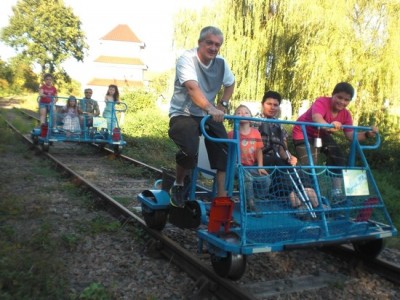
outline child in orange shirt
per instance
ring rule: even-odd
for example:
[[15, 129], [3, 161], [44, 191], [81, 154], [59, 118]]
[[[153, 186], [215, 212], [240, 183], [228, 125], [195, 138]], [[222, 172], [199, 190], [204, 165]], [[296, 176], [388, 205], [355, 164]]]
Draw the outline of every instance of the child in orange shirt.
[[[254, 186], [253, 188], [254, 177], [269, 175], [268, 173], [263, 167], [263, 153], [262, 151], [264, 146], [262, 140], [260, 132], [257, 129], [250, 126], [251, 125], [249, 120], [241, 120], [239, 129], [240, 139], [240, 158], [243, 166], [258, 166], [261, 168], [255, 169], [251, 169], [245, 170], [245, 187], [248, 210], [256, 211], [254, 199]], [[234, 114], [237, 116], [248, 117], [252, 117], [250, 109], [244, 105], [239, 105], [236, 109]], [[233, 130], [227, 133], [229, 138], [233, 138]], [[270, 183], [269, 177], [266, 189], [268, 190]]]

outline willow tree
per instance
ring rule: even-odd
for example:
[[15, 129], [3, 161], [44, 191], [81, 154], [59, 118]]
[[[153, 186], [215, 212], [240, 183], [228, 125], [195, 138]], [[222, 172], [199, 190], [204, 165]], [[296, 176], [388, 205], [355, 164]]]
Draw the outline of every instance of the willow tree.
[[347, 81], [353, 84], [357, 93], [351, 106], [356, 124], [361, 117], [364, 122], [369, 122], [372, 116], [379, 122], [385, 112], [381, 109], [388, 98], [393, 105], [398, 105], [399, 100], [400, 55], [398, 46], [400, 42], [399, 23], [400, 2], [383, 0], [370, 1], [366, 0], [338, 0], [333, 3], [327, 0], [219, 0], [216, 8], [197, 14], [186, 14], [177, 22], [176, 27], [184, 26], [181, 34], [187, 33], [186, 40], [196, 29], [196, 38], [200, 28], [205, 25], [214, 24], [220, 27], [225, 35], [225, 41], [220, 53], [227, 58], [236, 77], [236, 87], [233, 100], [254, 99], [259, 100], [266, 89], [274, 89], [280, 91], [285, 98], [291, 99], [295, 112], [300, 105], [302, 99], [314, 99], [319, 96], [330, 95], [335, 84], [341, 81]]
[[[398, 25], [399, 2], [395, 1], [338, 0], [334, 5], [329, 1], [298, 0], [294, 1], [255, 1], [226, 1], [230, 5], [239, 7], [245, 3], [251, 8], [252, 14], [246, 16], [246, 22], [254, 24], [253, 29], [259, 33], [254, 33], [253, 45], [246, 45], [246, 49], [259, 49], [258, 59], [266, 66], [265, 88], [276, 88], [293, 101], [296, 109], [302, 99], [312, 99], [321, 95], [329, 95], [337, 82], [349, 81], [356, 87], [357, 95], [353, 104], [355, 123], [361, 117], [361, 113], [379, 118], [385, 98], [398, 99], [398, 86], [395, 82], [399, 75], [399, 42]], [[251, 73], [253, 80], [259, 79], [264, 70], [260, 69], [258, 77]], [[248, 94], [253, 93], [254, 88], [247, 86]], [[248, 58], [250, 68], [254, 63]], [[235, 74], [242, 76], [239, 69]], [[247, 39], [237, 37], [238, 41]], [[236, 14], [229, 13], [231, 17]]]
[[71, 57], [79, 61], [83, 61], [85, 54], [85, 50], [89, 48], [86, 43], [86, 38], [84, 33], [81, 29], [81, 23], [78, 17], [75, 16], [71, 8], [65, 6], [63, 0], [46, 1], [48, 0], [19, 0], [16, 5], [12, 8], [13, 14], [10, 18], [9, 25], [4, 28], [1, 33], [1, 39], [8, 45], [14, 48], [19, 55], [40, 66], [42, 73], [47, 72], [53, 73], [57, 72], [67, 76], [61, 64]]
[[219, 26], [224, 34], [224, 43], [221, 49], [220, 54], [227, 58], [232, 69], [236, 77], [236, 85], [233, 102], [244, 100], [255, 99], [264, 91], [264, 79], [263, 70], [265, 70], [265, 62], [258, 57], [264, 56], [265, 49], [262, 44], [257, 43], [257, 38], [262, 38], [260, 32], [254, 28], [259, 25], [247, 21], [252, 14], [252, 9], [248, 7], [248, 4], [239, 5], [239, 1], [218, 1], [214, 7], [204, 9], [200, 12], [195, 12], [186, 10], [178, 13], [175, 17], [175, 46], [179, 49], [191, 47], [197, 45], [198, 34], [202, 27], [209, 25]]
[[203, 17], [203, 12], [199, 12], [188, 9], [183, 9], [178, 12], [174, 17], [174, 45], [175, 49], [178, 54], [183, 50], [190, 49], [197, 46], [197, 43], [200, 31], [202, 27], [209, 25], [208, 20]]
[[265, 65], [266, 47], [264, 31], [259, 29], [263, 27], [264, 19], [257, 17], [256, 12], [259, 9], [266, 11], [266, 5], [261, 2], [260, 7], [253, 5], [247, 1], [223, 1], [223, 7], [218, 11], [223, 11], [230, 8], [230, 14], [225, 14], [222, 20], [221, 28], [224, 32], [226, 37], [225, 56], [231, 65], [236, 78], [235, 101], [250, 100], [260, 101], [260, 96], [264, 91]]
[[[391, 79], [400, 77], [399, 70], [400, 65], [398, 43], [400, 42], [399, 35], [393, 32], [393, 26], [398, 26], [398, 15], [400, 3], [384, 1], [361, 1], [351, 1], [351, 10], [349, 13], [352, 23], [353, 34], [350, 46], [351, 51], [350, 64], [347, 71], [350, 75], [350, 81], [355, 85], [357, 92], [352, 108], [356, 122], [363, 116], [363, 122], [381, 122], [385, 113], [385, 100], [398, 98], [399, 87]], [[397, 46], [397, 53], [389, 53]]]
[[398, 136], [400, 128], [400, 51], [400, 30], [399, 32], [400, 24], [400, 20], [398, 16], [400, 15], [400, 5], [398, 4], [392, 3], [387, 5], [388, 14], [387, 23], [387, 31], [385, 35], [385, 45], [381, 52], [381, 62], [379, 74], [379, 80], [377, 83], [380, 97], [385, 98], [385, 107], [387, 110], [388, 114], [391, 119], [387, 127], [395, 127]]

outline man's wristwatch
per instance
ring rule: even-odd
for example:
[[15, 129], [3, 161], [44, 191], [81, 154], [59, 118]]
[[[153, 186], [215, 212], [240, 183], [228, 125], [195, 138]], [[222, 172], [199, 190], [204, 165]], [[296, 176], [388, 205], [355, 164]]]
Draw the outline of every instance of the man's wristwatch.
[[220, 103], [224, 108], [228, 108], [229, 104], [227, 101], [223, 100], [221, 100]]

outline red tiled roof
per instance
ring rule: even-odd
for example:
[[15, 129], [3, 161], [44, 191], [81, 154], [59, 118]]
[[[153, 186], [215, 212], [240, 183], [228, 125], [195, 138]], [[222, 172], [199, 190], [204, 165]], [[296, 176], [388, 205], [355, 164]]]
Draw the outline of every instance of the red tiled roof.
[[124, 41], [138, 43], [142, 43], [132, 30], [131, 30], [129, 26], [125, 24], [121, 24], [119, 25], [118, 25], [111, 31], [101, 38], [101, 40]]
[[112, 79], [108, 79], [92, 78], [88, 83], [88, 85], [97, 86], [109, 86], [110, 84], [114, 84], [118, 86], [119, 87], [131, 87], [140, 88], [144, 87], [144, 83], [141, 81], [122, 80]]
[[100, 56], [94, 60], [95, 62], [108, 63], [118, 64], [135, 65], [144, 65], [143, 61], [141, 59], [137, 58], [124, 57], [104, 56]]

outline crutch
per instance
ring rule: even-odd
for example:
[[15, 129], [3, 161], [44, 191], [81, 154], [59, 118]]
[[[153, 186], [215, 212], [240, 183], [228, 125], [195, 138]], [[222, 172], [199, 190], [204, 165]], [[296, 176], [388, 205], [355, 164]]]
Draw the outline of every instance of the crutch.
[[[304, 186], [296, 169], [297, 168], [293, 168], [295, 174], [297, 178], [298, 182], [301, 187], [301, 190], [300, 190], [288, 169], [286, 170], [301, 200], [305, 205], [313, 218], [317, 218], [309, 198], [305, 190]], [[272, 140], [272, 131], [269, 125], [267, 124], [268, 125], [262, 128], [264, 128], [266, 133], [270, 140], [270, 145], [271, 149], [270, 150], [274, 151], [277, 157], [281, 158], [280, 154], [279, 153], [279, 148], [278, 150], [273, 147], [273, 144], [277, 144], [277, 145], [282, 147], [286, 153], [289, 160], [291, 156], [285, 144], [281, 142], [283, 137], [282, 132], [282, 130], [280, 136], [280, 141], [274, 140]]]
[[[292, 174], [288, 171], [290, 170], [286, 170], [288, 175], [292, 182], [302, 202], [304, 203], [308, 210], [310, 214], [313, 218], [316, 218], [316, 215], [313, 209], [310, 199], [305, 190], [304, 186], [296, 168], [293, 168], [294, 173], [299, 184], [301, 188], [301, 190], [300, 190], [292, 176]], [[291, 157], [290, 152], [288, 151], [286, 147], [283, 143], [279, 143], [283, 148], [285, 151], [288, 158], [289, 160]], [[276, 154], [279, 156], [279, 153]]]
[[316, 218], [316, 215], [314, 211], [310, 200], [306, 192], [303, 184], [300, 178], [296, 169], [294, 169], [294, 174], [295, 172], [298, 181], [302, 189], [303, 190], [300, 190], [292, 176], [289, 171], [288, 169], [287, 172], [301, 200], [305, 205], [307, 208], [310, 214], [313, 218]]

